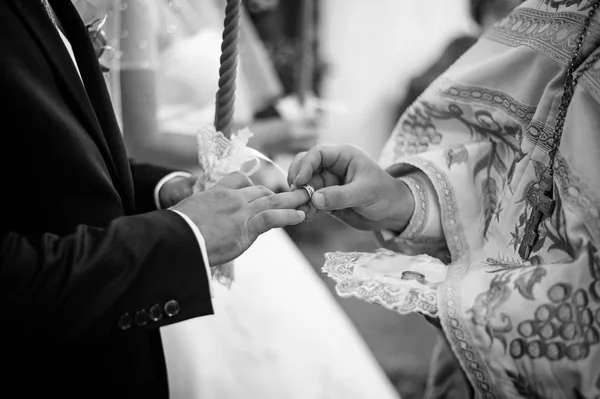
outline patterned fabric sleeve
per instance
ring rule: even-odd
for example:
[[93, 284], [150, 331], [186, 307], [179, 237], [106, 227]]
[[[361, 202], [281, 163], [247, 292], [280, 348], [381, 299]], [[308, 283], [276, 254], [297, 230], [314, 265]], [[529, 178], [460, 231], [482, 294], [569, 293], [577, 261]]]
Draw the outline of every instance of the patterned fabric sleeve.
[[437, 194], [429, 178], [421, 171], [417, 171], [398, 178], [407, 184], [414, 197], [415, 203], [415, 210], [406, 228], [400, 233], [386, 230], [379, 233], [380, 242], [383, 247], [410, 255], [423, 254], [429, 254], [443, 260], [447, 260], [447, 251], [441, 223], [441, 212]]

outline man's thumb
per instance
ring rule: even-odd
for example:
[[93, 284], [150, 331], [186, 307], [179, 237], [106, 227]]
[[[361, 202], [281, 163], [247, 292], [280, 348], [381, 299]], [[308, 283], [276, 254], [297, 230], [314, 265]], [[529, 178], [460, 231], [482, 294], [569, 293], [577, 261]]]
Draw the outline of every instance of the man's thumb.
[[319, 190], [314, 194], [311, 200], [314, 207], [319, 210], [338, 210], [362, 206], [367, 204], [362, 204], [361, 201], [364, 197], [363, 190], [359, 190], [358, 184], [352, 183], [347, 185], [326, 187]]

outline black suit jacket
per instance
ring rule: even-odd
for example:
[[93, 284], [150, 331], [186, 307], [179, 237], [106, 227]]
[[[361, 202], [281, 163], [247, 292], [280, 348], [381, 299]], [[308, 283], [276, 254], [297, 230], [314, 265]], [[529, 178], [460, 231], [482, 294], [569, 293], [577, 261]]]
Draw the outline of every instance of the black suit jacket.
[[0, 213], [0, 362], [4, 371], [0, 375], [0, 397], [166, 397], [168, 393], [166, 371], [158, 327], [212, 312], [209, 288], [200, 250], [192, 231], [181, 217], [172, 212], [154, 209], [152, 193], [156, 184], [169, 170], [151, 166], [130, 164], [102, 75], [86, 30], [70, 0], [50, 0], [73, 48], [83, 83], [57, 31], [38, 0], [0, 0], [0, 162], [2, 195]]

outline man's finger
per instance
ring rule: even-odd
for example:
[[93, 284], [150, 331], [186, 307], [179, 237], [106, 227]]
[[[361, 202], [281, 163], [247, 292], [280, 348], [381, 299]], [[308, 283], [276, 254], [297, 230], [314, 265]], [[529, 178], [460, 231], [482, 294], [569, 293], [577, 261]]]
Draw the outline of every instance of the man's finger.
[[224, 177], [216, 186], [222, 186], [226, 188], [233, 189], [240, 189], [246, 187], [252, 186], [254, 184], [249, 177], [240, 172], [232, 172]]
[[296, 166], [295, 172], [292, 178], [292, 184], [297, 187], [307, 184], [314, 174], [320, 169], [321, 163], [321, 153], [319, 147], [315, 147], [310, 150], [301, 158]]
[[326, 187], [317, 191], [313, 196], [311, 200], [313, 206], [318, 210], [323, 210], [327, 211], [358, 207], [369, 205], [369, 195], [371, 194], [370, 190], [365, 189], [365, 184], [360, 184], [360, 182], [353, 182], [346, 185]]
[[[287, 179], [289, 186], [290, 184], [291, 187], [294, 182], [295, 181], [301, 165], [301, 161], [304, 156], [306, 155], [306, 151], [299, 153], [295, 155], [290, 166], [288, 170], [288, 174]], [[294, 189], [292, 186], [292, 191]]]
[[309, 180], [308, 184], [316, 190], [320, 190], [322, 188], [331, 186], [335, 186], [343, 184], [342, 180], [336, 175], [326, 170], [324, 170], [319, 173], [315, 175]]
[[308, 151], [304, 157], [300, 160], [296, 177], [292, 183], [298, 187], [306, 183], [311, 179], [313, 175], [318, 173], [322, 170], [326, 170], [336, 175], [343, 181], [349, 168], [350, 163], [357, 154], [357, 150], [351, 146], [337, 146], [319, 145]]
[[260, 198], [269, 196], [274, 194], [274, 192], [266, 187], [261, 185], [257, 185], [259, 186], [255, 186], [245, 187], [239, 191], [244, 195], [248, 202], [252, 202]]
[[305, 214], [301, 211], [286, 209], [271, 209], [256, 214], [248, 220], [248, 227], [251, 235], [256, 237], [268, 231], [273, 228], [278, 228], [301, 223], [305, 218]]
[[308, 202], [309, 198], [308, 193], [303, 189], [299, 189], [294, 191], [275, 194], [259, 198], [252, 202], [255, 212], [259, 212], [271, 209], [295, 209]]

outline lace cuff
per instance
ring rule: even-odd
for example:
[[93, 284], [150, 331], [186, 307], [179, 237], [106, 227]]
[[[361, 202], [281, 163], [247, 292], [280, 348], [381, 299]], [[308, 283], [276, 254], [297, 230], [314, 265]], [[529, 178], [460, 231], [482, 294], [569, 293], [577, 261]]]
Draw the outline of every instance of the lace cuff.
[[428, 198], [429, 200], [429, 195], [425, 189], [424, 185], [418, 178], [410, 176], [398, 179], [405, 183], [413, 194], [415, 205], [414, 211], [409, 223], [405, 229], [398, 237], [400, 239], [414, 240], [415, 237], [422, 236], [428, 217], [429, 209]]
[[406, 183], [413, 194], [415, 202], [415, 209], [407, 227], [400, 234], [390, 231], [382, 231], [382, 236], [384, 241], [395, 240], [407, 243], [411, 243], [436, 244], [444, 241], [444, 237], [441, 222], [441, 212], [439, 203], [435, 189], [427, 177], [423, 172], [419, 171], [400, 178], [399, 179]]

